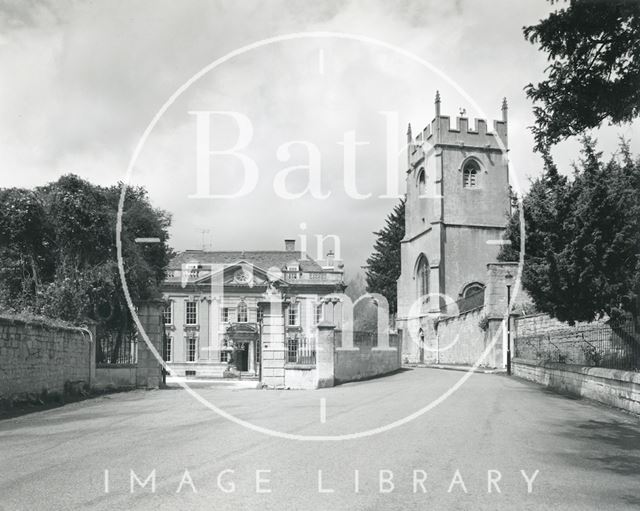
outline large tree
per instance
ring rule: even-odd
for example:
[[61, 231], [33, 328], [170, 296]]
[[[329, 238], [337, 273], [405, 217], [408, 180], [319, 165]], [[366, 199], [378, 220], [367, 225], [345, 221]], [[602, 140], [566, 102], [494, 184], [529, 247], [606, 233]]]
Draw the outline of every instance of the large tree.
[[[523, 271], [523, 285], [533, 299], [537, 309], [563, 321], [590, 321], [605, 315], [615, 318], [627, 313], [638, 316], [638, 295], [640, 288], [640, 160], [631, 156], [628, 145], [623, 142], [617, 155], [605, 163], [591, 138], [585, 137], [583, 141], [582, 159], [574, 167], [574, 175], [572, 180], [560, 175], [548, 155], [544, 175], [532, 183], [530, 191], [524, 196], [522, 202], [525, 224], [525, 263]], [[508, 223], [506, 237], [512, 243], [499, 254], [501, 260], [518, 260], [520, 241], [519, 213], [517, 210]]]
[[397, 281], [401, 272], [400, 243], [405, 234], [405, 200], [401, 200], [387, 217], [385, 226], [379, 231], [374, 233], [377, 237], [374, 246], [374, 251], [367, 260], [366, 278], [369, 292], [378, 293], [388, 298], [390, 313], [395, 314], [397, 310]]
[[[118, 205], [122, 185], [107, 187], [96, 186], [74, 175], [65, 175], [55, 182], [33, 190], [0, 188], [0, 308], [17, 312], [27, 312], [79, 323], [87, 317], [98, 321], [101, 331], [113, 334], [119, 343], [132, 327], [123, 293], [116, 260], [115, 228]], [[134, 302], [155, 296], [172, 253], [167, 244], [170, 215], [151, 206], [145, 188], [133, 187], [126, 190], [122, 234], [123, 256], [128, 287]], [[160, 243], [145, 245], [134, 242], [136, 237], [159, 237]]]
[[533, 128], [537, 150], [542, 150], [570, 136], [583, 133], [589, 129], [598, 127], [605, 120], [615, 124], [630, 121], [640, 115], [640, 2], [636, 0], [571, 0], [568, 6], [558, 9], [535, 25], [524, 28], [525, 37], [548, 55], [549, 63], [546, 79], [536, 85], [530, 84], [526, 87], [526, 94], [535, 102], [534, 111], [536, 122]]

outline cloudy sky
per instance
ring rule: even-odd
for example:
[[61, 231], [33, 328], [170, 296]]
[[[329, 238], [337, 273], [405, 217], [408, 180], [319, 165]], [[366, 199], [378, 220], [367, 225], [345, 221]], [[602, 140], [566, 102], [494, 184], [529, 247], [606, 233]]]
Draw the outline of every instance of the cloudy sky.
[[[172, 244], [176, 249], [201, 248], [203, 229], [206, 246], [215, 249], [281, 249], [283, 238], [307, 235], [311, 252], [315, 257], [315, 234], [335, 234], [342, 240], [341, 253], [351, 271], [364, 263], [374, 240], [372, 232], [380, 228], [397, 199], [386, 198], [388, 135], [400, 145], [410, 121], [416, 133], [432, 119], [434, 91], [441, 90], [443, 113], [455, 117], [462, 108], [470, 116], [499, 120], [502, 97], [509, 101], [509, 132], [512, 181], [518, 188], [540, 172], [540, 159], [532, 153], [531, 106], [522, 92], [525, 84], [542, 80], [546, 59], [522, 38], [522, 26], [535, 23], [553, 8], [545, 0], [491, 0], [211, 1], [114, 0], [37, 2], [0, 1], [0, 137], [1, 186], [33, 187], [71, 171], [101, 185], [123, 181], [134, 150], [151, 120], [175, 92], [202, 69], [239, 48], [285, 34], [306, 34], [257, 46], [237, 54], [199, 77], [167, 107], [144, 143], [130, 181], [148, 187], [153, 204], [173, 212]], [[252, 136], [241, 152], [256, 163], [260, 178], [249, 194], [231, 199], [196, 198], [196, 111], [239, 112], [251, 122]], [[273, 188], [288, 167], [308, 164], [310, 146], [316, 158], [324, 200], [307, 194], [296, 199], [280, 197]], [[244, 179], [243, 167], [235, 157], [212, 158], [210, 194], [230, 194], [240, 189]], [[211, 116], [211, 150], [230, 148], [238, 141], [238, 126], [231, 117]], [[357, 200], [345, 188], [345, 146], [340, 144], [348, 132], [355, 132], [357, 145], [355, 161]], [[636, 140], [640, 128], [637, 122], [632, 126], [605, 128], [597, 134], [604, 152], [614, 151], [618, 134]], [[555, 158], [565, 169], [577, 156], [577, 143], [571, 140], [557, 148]], [[304, 191], [309, 174], [293, 170], [284, 181], [291, 194]], [[340, 37], [309, 37], [310, 32], [348, 34]], [[406, 155], [400, 154], [401, 176]]]

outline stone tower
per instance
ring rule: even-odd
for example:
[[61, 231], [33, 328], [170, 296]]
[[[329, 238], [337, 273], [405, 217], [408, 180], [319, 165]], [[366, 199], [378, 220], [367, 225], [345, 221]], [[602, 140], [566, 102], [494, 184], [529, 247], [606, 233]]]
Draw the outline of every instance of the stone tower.
[[408, 132], [408, 159], [405, 226], [406, 233], [401, 246], [401, 275], [398, 281], [398, 308], [397, 327], [403, 330], [404, 359], [410, 361], [435, 362], [435, 350], [429, 349], [430, 343], [435, 342], [434, 322], [447, 311], [447, 304], [482, 291], [487, 280], [487, 264], [496, 260], [510, 207], [507, 149], [507, 110], [506, 99], [502, 105], [502, 120], [493, 122], [493, 129], [489, 131], [485, 120], [477, 118], [471, 127], [467, 117], [457, 117], [455, 127], [450, 127], [450, 117], [441, 114], [439, 92], [435, 95], [435, 119], [414, 138], [409, 125]]

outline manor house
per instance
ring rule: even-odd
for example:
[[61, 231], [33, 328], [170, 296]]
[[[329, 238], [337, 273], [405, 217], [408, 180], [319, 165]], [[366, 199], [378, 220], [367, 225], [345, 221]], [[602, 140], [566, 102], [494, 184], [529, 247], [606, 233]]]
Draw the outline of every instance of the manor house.
[[[333, 321], [333, 304], [322, 302], [321, 297], [344, 291], [343, 265], [329, 253], [325, 261], [316, 261], [296, 249], [294, 240], [285, 240], [284, 250], [262, 251], [216, 251], [188, 250], [179, 254], [171, 261], [162, 291], [167, 304], [164, 314], [165, 343], [164, 356], [169, 365], [179, 376], [197, 376], [220, 377], [229, 366], [245, 375], [258, 375], [262, 350], [261, 340], [283, 335], [285, 351], [270, 352], [269, 357], [286, 356], [289, 363], [310, 362], [315, 356], [315, 338], [316, 326], [325, 316]], [[269, 327], [279, 332], [263, 332], [263, 317], [266, 311], [269, 316]], [[275, 294], [278, 306], [273, 306]]]

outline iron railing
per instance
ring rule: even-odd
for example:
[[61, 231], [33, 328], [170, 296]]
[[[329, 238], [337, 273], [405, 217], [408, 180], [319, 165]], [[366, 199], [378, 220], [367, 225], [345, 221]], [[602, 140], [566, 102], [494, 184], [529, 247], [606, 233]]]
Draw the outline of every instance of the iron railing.
[[587, 366], [626, 370], [640, 370], [640, 338], [637, 326], [631, 320], [622, 322], [589, 324], [556, 329], [539, 334], [518, 336], [514, 340], [514, 351], [515, 357], [529, 360], [544, 361]]
[[296, 336], [287, 338], [287, 362], [308, 365], [315, 365], [316, 361], [316, 345], [315, 338], [304, 336]]
[[105, 331], [98, 334], [96, 341], [96, 364], [103, 365], [129, 365], [137, 363], [138, 345], [137, 332], [119, 334], [112, 332]]

